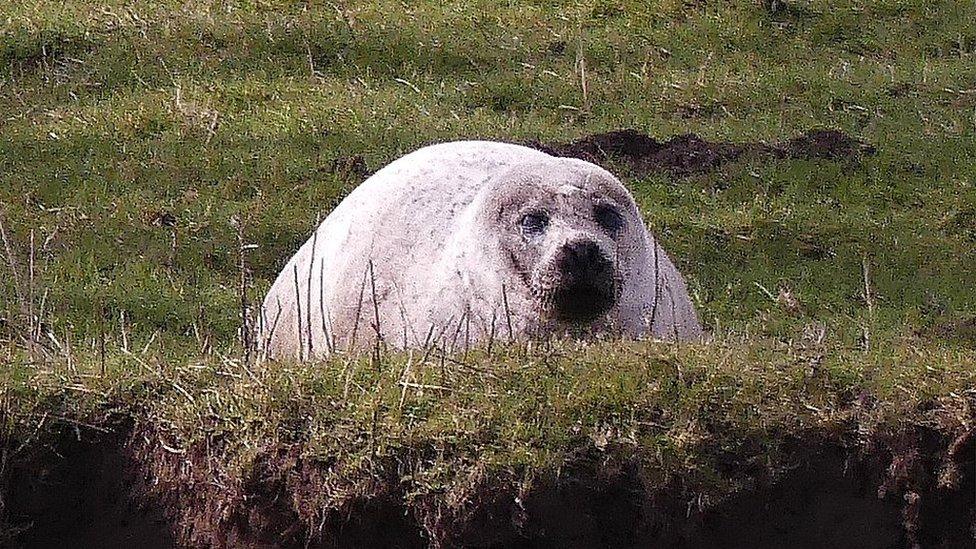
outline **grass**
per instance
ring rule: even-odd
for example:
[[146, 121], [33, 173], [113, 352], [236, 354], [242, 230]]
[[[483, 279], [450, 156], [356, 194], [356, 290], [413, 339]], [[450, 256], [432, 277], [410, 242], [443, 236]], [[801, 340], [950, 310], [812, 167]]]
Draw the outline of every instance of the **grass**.
[[[759, 2], [385, 2], [108, 2], [16, 0], [0, 7], [0, 212], [15, 254], [0, 265], [4, 438], [29, 441], [53, 416], [88, 422], [118, 412], [161, 428], [176, 449], [219, 435], [227, 444], [224, 462], [245, 465], [274, 442], [301, 443], [309, 456], [349, 463], [406, 448], [433, 447], [457, 459], [499, 467], [552, 467], [580, 444], [622, 444], [675, 470], [713, 470], [711, 451], [759, 438], [772, 447], [805, 428], [840, 429], [862, 391], [879, 400], [878, 425], [934, 421], [925, 403], [936, 402], [958, 425], [973, 421], [957, 414], [976, 386], [973, 319], [976, 314], [976, 21], [971, 1], [794, 1], [772, 14]], [[781, 141], [810, 128], [839, 128], [877, 146], [878, 154], [858, 162], [748, 159], [707, 174], [676, 178], [664, 174], [626, 181], [652, 228], [686, 275], [704, 321], [717, 334], [715, 345], [681, 347], [649, 343], [556, 344], [555, 349], [506, 349], [474, 361], [480, 374], [432, 364], [402, 379], [407, 355], [386, 357], [380, 369], [355, 361], [251, 371], [239, 366], [237, 236], [231, 219], [243, 222], [256, 300], [311, 229], [357, 182], [331, 170], [336, 158], [363, 155], [370, 170], [428, 142], [467, 138], [556, 141], [629, 126], [661, 138], [688, 131], [719, 141]], [[36, 268], [32, 304], [63, 349], [34, 362], [23, 345], [28, 325], [10, 268], [13, 263], [26, 290], [32, 230]], [[417, 475], [448, 475], [434, 484], [460, 481], [434, 460]], [[402, 380], [446, 389], [405, 389]]]

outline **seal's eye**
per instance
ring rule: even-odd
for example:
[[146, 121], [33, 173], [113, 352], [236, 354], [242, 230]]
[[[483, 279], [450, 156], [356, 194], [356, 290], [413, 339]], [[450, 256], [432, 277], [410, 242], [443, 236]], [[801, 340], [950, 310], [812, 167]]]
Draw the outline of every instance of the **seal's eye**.
[[624, 223], [623, 217], [615, 207], [605, 204], [599, 204], [594, 207], [594, 217], [597, 222], [603, 229], [612, 234], [617, 232], [623, 227]]
[[533, 211], [523, 216], [519, 222], [523, 235], [529, 238], [539, 236], [544, 233], [549, 223], [549, 217], [545, 212], [539, 211]]

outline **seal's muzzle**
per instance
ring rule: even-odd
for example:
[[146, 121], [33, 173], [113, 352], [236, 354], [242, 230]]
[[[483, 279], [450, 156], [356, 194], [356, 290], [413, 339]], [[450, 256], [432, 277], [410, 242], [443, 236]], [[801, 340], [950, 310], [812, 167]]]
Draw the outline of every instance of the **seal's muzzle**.
[[563, 245], [558, 251], [555, 259], [560, 275], [560, 282], [554, 290], [553, 299], [556, 313], [560, 320], [575, 322], [587, 322], [595, 319], [609, 310], [616, 302], [615, 280], [612, 264], [600, 248], [597, 243], [591, 240], [576, 240]]

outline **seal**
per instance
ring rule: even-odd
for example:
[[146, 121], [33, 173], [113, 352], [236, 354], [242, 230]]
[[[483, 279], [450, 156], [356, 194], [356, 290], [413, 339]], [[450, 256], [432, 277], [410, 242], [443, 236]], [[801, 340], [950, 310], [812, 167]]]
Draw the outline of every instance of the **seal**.
[[340, 203], [284, 267], [264, 299], [259, 322], [259, 343], [269, 358], [302, 360], [379, 344], [395, 348], [440, 346], [446, 350], [480, 343], [557, 335], [583, 336], [604, 334], [682, 340], [698, 339], [703, 333], [680, 272], [645, 226], [632, 195], [609, 171], [578, 159], [560, 158], [523, 146], [489, 141], [460, 141], [429, 146], [399, 158], [371, 176]]

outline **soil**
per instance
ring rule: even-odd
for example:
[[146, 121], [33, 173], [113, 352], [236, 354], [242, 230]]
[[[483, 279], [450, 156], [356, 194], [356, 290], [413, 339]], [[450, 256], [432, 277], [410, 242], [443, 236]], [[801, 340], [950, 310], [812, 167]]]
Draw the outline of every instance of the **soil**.
[[[516, 471], [475, 482], [459, 507], [449, 505], [443, 493], [407, 500], [392, 461], [369, 473], [369, 481], [337, 486], [325, 463], [303, 461], [298, 446], [266, 452], [251, 471], [238, 480], [212, 476], [201, 447], [180, 455], [162, 447], [154, 433], [121, 425], [108, 432], [66, 428], [53, 445], [10, 460], [2, 490], [7, 526], [22, 529], [9, 546], [34, 548], [61, 547], [297, 547], [778, 547], [939, 548], [972, 547], [976, 490], [976, 430], [950, 437], [921, 427], [854, 448], [813, 435], [810, 440], [795, 440], [786, 472], [770, 475], [743, 460], [729, 459], [727, 474], [749, 487], [718, 501], [701, 500], [694, 485], [676, 475], [665, 481], [624, 454], [590, 448], [575, 458], [556, 476], [534, 479], [529, 489], [521, 488]], [[337, 506], [322, 495], [344, 500]]]
[[751, 143], [711, 142], [692, 134], [679, 135], [662, 142], [632, 129], [624, 129], [585, 137], [568, 143], [545, 144], [531, 141], [527, 145], [556, 156], [577, 158], [600, 164], [610, 161], [621, 163], [635, 176], [664, 172], [676, 175], [687, 175], [712, 171], [724, 164], [748, 155], [778, 158], [821, 159], [836, 161], [856, 161], [862, 156], [875, 154], [875, 148], [838, 130], [811, 130], [785, 142], [775, 144]]
[[[64, 429], [51, 445], [32, 447], [27, 455], [11, 457], [1, 485], [0, 498], [5, 515], [0, 522], [0, 533], [5, 522], [20, 534], [10, 546], [30, 549], [80, 547], [160, 549], [175, 547], [176, 543], [162, 509], [132, 497], [131, 484], [138, 467], [124, 451], [123, 437], [116, 433], [71, 426]], [[4, 537], [0, 535], [0, 546], [4, 546]]]

